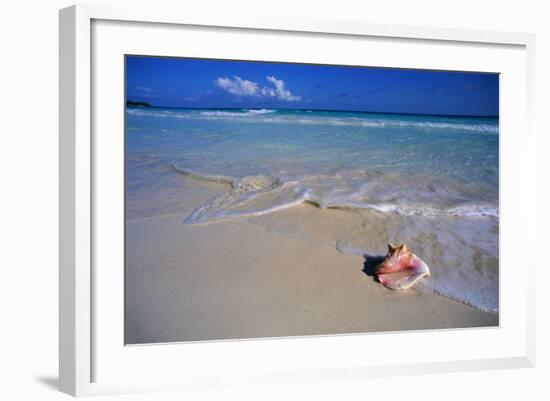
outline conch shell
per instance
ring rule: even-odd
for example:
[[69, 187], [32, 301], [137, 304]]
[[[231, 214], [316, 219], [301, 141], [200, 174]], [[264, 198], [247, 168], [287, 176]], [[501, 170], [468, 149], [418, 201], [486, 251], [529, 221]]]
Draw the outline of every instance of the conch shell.
[[382, 262], [376, 266], [375, 273], [380, 283], [386, 287], [391, 289], [398, 290], [407, 289], [414, 285], [420, 279], [426, 276], [430, 276], [430, 271], [427, 265], [417, 256], [409, 250], [405, 244], [398, 246], [394, 246], [391, 242], [388, 246], [388, 253]]

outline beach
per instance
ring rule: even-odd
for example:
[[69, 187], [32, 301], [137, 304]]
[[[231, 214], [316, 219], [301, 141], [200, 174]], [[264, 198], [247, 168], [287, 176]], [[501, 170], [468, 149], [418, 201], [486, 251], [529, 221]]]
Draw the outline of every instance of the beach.
[[[126, 128], [126, 189], [125, 340], [127, 344], [255, 338], [499, 326], [498, 119], [397, 115], [297, 110], [217, 110], [128, 108]], [[386, 254], [389, 243], [406, 245], [430, 267], [431, 276], [420, 279], [410, 290], [396, 291], [385, 288], [373, 277], [374, 267]]]
[[[183, 221], [193, 209], [194, 204], [178, 205], [180, 212], [168, 211], [126, 220], [126, 301], [125, 340], [126, 344], [317, 335], [494, 326], [498, 325], [498, 314], [485, 312], [438, 295], [414, 290], [396, 291], [388, 290], [375, 281], [365, 257], [338, 252], [326, 226], [347, 226], [354, 214], [344, 210], [325, 210], [306, 204], [261, 216], [202, 225], [184, 225]], [[197, 185], [190, 177], [172, 177], [173, 187], [166, 185], [163, 191], [151, 192], [152, 199], [140, 197], [142, 210], [151, 210], [159, 199], [179, 199], [175, 196], [182, 188], [195, 194], [195, 202], [199, 203], [223, 188], [220, 184]], [[265, 228], [270, 220], [294, 227], [296, 235], [282, 235], [281, 230], [289, 227]], [[373, 236], [372, 248], [385, 239]]]

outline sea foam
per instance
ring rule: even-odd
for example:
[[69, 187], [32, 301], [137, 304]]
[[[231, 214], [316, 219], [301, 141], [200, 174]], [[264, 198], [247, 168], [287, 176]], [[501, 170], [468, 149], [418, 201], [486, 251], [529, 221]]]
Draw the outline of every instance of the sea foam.
[[[200, 181], [210, 181], [227, 184], [227, 190], [199, 207], [184, 221], [188, 224], [201, 224], [238, 217], [260, 215], [307, 202], [323, 209], [371, 209], [381, 212], [405, 215], [440, 216], [499, 217], [498, 208], [488, 202], [482, 203], [466, 200], [465, 195], [459, 192], [459, 187], [452, 189], [434, 190], [432, 181], [424, 177], [397, 177], [393, 174], [375, 173], [355, 170], [339, 172], [331, 175], [325, 174], [317, 176], [295, 174], [284, 177], [258, 175], [254, 176], [234, 177], [197, 172], [174, 163], [173, 167], [174, 171]], [[397, 191], [401, 191], [401, 196], [394, 196]], [[412, 188], [411, 182], [416, 183]]]

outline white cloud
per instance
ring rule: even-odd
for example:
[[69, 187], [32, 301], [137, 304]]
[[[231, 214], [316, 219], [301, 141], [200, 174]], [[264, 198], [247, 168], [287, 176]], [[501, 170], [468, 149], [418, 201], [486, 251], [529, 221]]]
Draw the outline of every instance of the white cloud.
[[288, 101], [300, 101], [302, 97], [294, 95], [287, 89], [283, 80], [280, 80], [273, 76], [267, 76], [266, 79], [272, 86], [265, 86], [260, 89], [258, 83], [243, 79], [237, 76], [233, 76], [233, 79], [226, 77], [216, 79], [214, 82], [217, 86], [234, 95], [241, 96], [259, 96], [275, 98], [279, 100]]
[[255, 82], [243, 79], [237, 76], [234, 76], [233, 79], [227, 77], [221, 78], [221, 77], [215, 80], [215, 84], [221, 88], [234, 95], [245, 96], [256, 95], [258, 92], [258, 86]]
[[266, 78], [275, 88], [267, 87], [262, 87], [262, 94], [265, 96], [275, 97], [280, 100], [289, 101], [300, 101], [302, 97], [293, 95], [290, 91], [285, 88], [285, 84], [283, 80], [279, 80], [273, 76], [267, 76]]

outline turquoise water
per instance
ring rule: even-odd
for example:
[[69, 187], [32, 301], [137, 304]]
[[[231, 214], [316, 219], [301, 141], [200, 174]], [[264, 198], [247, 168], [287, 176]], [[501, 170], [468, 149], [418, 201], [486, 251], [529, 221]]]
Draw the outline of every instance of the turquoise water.
[[498, 119], [482, 118], [467, 118], [310, 111], [151, 109], [135, 108], [127, 111], [127, 148], [129, 152], [155, 153], [182, 173], [207, 180], [220, 178], [239, 186], [249, 186], [244, 199], [232, 199], [221, 208], [205, 210], [187, 222], [201, 223], [240, 214], [260, 213], [307, 200], [325, 207], [370, 208], [407, 214], [463, 215], [474, 214], [498, 216]]
[[[443, 261], [457, 261], [447, 274], [434, 275], [428, 283], [432, 290], [487, 310], [498, 311], [498, 272], [468, 267], [480, 257], [498, 258], [499, 169], [499, 127], [497, 118], [448, 117], [324, 111], [226, 109], [222, 110], [143, 108], [127, 108], [126, 122], [127, 197], [132, 197], [138, 187], [147, 185], [147, 175], [134, 167], [147, 160], [169, 167], [172, 174], [182, 174], [200, 181], [215, 181], [227, 184], [227, 189], [192, 211], [185, 219], [184, 224], [211, 224], [222, 220], [262, 215], [307, 202], [322, 208], [339, 208], [360, 211], [373, 211], [407, 220], [407, 227], [398, 226], [398, 233], [429, 234], [454, 242]], [[361, 247], [353, 238], [342, 238], [340, 250]]]

